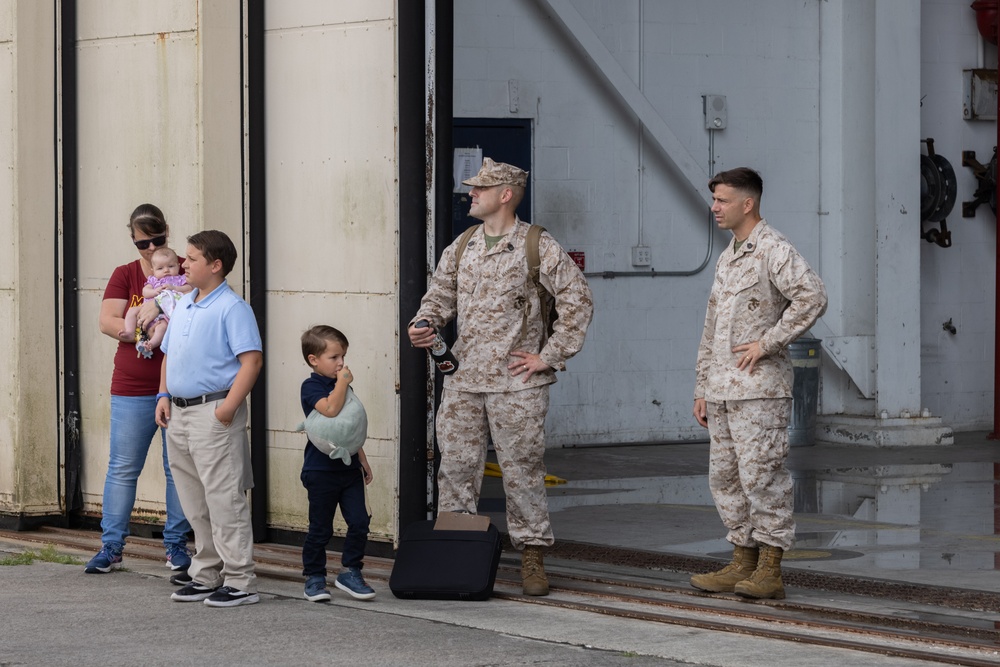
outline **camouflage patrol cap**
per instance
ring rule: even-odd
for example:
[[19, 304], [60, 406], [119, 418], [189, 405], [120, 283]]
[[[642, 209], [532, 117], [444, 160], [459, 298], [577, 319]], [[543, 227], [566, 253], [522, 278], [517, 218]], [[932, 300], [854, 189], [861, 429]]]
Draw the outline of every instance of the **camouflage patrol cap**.
[[477, 176], [463, 181], [465, 185], [474, 186], [489, 187], [504, 184], [508, 184], [522, 187], [526, 187], [528, 172], [507, 163], [496, 163], [491, 158], [486, 157]]

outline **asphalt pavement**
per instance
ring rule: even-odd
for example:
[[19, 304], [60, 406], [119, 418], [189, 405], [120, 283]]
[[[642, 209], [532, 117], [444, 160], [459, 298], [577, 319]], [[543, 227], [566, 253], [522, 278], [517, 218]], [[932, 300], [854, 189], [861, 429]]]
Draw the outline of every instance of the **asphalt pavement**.
[[[264, 576], [259, 578], [260, 604], [231, 608], [211, 608], [202, 604], [171, 601], [170, 570], [159, 560], [131, 557], [126, 549], [126, 569], [103, 575], [84, 574], [82, 564], [93, 552], [56, 545], [58, 553], [78, 557], [79, 565], [37, 561], [28, 564], [0, 566], [0, 666], [27, 665], [310, 665], [314, 664], [474, 666], [555, 665], [594, 666], [702, 665], [724, 667], [862, 665], [889, 667], [929, 663], [670, 625], [496, 598], [482, 602], [407, 601], [394, 598], [383, 579], [368, 578], [378, 594], [373, 601], [356, 601], [334, 588], [331, 603], [312, 603], [302, 599], [302, 584], [292, 576]], [[0, 539], [0, 561], [27, 550], [39, 552], [38, 543], [7, 537]]]

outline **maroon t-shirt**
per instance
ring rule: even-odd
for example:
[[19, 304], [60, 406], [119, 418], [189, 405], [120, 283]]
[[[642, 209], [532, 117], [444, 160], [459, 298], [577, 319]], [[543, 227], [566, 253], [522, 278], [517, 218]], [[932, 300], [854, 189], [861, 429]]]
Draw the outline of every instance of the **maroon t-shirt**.
[[[153, 357], [148, 359], [139, 354], [134, 343], [119, 342], [115, 357], [110, 394], [121, 396], [148, 396], [158, 394], [162, 355], [159, 349], [155, 349]], [[142, 291], [147, 282], [139, 259], [115, 269], [106, 287], [103, 299], [118, 299], [125, 300], [125, 307], [119, 315], [123, 316], [128, 308], [143, 303]]]

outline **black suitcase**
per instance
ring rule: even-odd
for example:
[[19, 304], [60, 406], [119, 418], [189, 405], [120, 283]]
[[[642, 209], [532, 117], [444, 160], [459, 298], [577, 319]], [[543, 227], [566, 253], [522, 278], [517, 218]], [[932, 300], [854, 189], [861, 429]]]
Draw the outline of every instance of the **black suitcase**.
[[500, 532], [491, 523], [486, 530], [435, 530], [433, 519], [411, 523], [404, 529], [389, 580], [389, 586], [394, 596], [401, 599], [486, 600], [492, 595], [502, 547]]

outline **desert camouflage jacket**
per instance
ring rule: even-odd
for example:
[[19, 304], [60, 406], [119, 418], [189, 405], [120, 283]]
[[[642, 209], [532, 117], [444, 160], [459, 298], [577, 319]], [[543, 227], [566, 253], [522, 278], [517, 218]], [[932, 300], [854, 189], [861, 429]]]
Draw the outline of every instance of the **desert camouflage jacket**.
[[[734, 252], [735, 237], [720, 255], [710, 296], [696, 364], [696, 383], [694, 397], [716, 402], [762, 398], [786, 398], [792, 396], [793, 370], [786, 346], [808, 330], [826, 310], [827, 296], [823, 282], [786, 238], [761, 219], [738, 251]], [[741, 354], [731, 352], [734, 345], [759, 341], [764, 355], [756, 364], [752, 374], [738, 368]]]
[[[564, 370], [566, 361], [581, 350], [593, 313], [593, 303], [590, 289], [580, 269], [550, 234], [542, 233], [539, 243], [539, 281], [554, 297], [558, 315], [552, 335], [546, 341], [538, 295], [529, 280], [525, 243], [528, 224], [518, 219], [513, 229], [491, 249], [487, 251], [482, 226], [473, 234], [461, 258], [461, 267], [456, 266], [456, 240], [444, 251], [418, 312], [411, 322], [423, 319], [440, 328], [455, 318], [459, 336], [452, 349], [459, 362], [459, 370], [445, 378], [445, 388], [471, 392], [507, 392], [555, 383], [555, 370]], [[506, 366], [516, 358], [509, 355], [515, 349], [538, 354], [553, 370], [534, 375], [526, 384], [521, 376], [512, 377]]]

